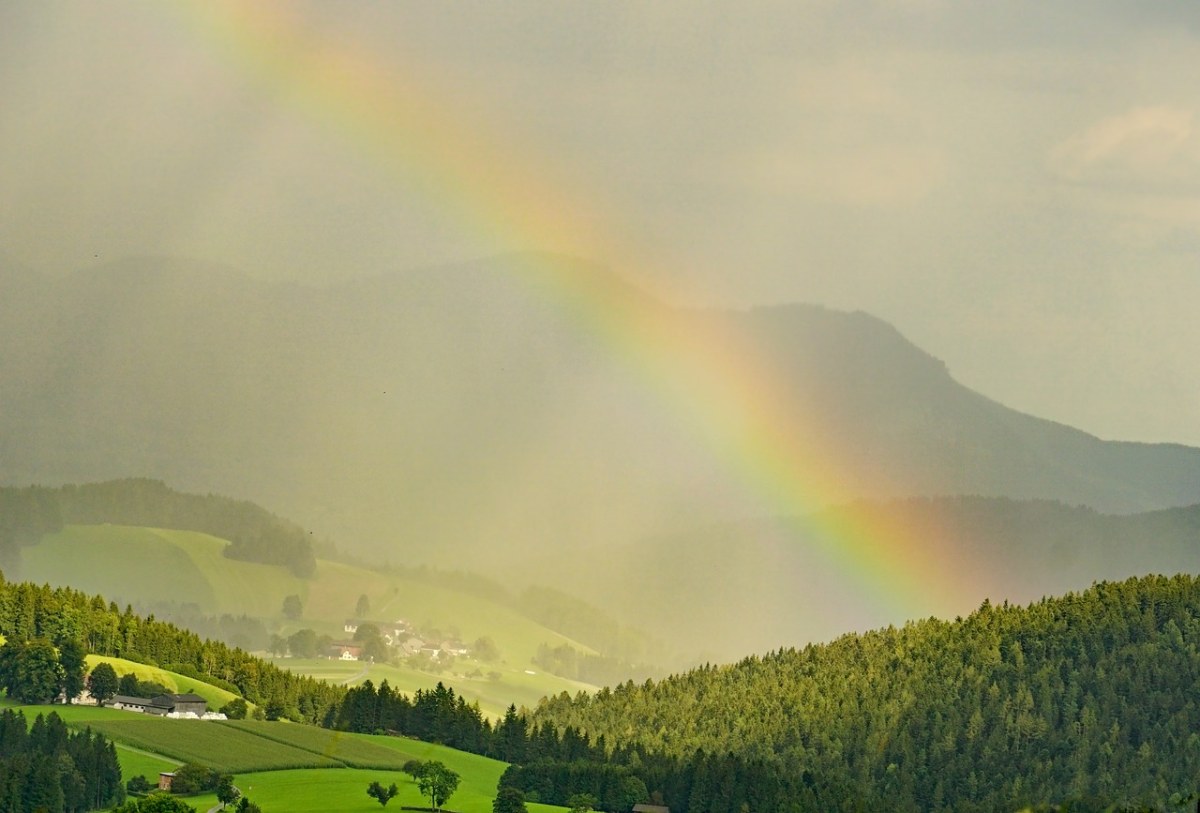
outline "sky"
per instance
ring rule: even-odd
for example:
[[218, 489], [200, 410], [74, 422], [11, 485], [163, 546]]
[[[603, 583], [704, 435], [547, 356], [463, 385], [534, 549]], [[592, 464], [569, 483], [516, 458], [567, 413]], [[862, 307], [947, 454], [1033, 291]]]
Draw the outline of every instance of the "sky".
[[64, 273], [134, 255], [163, 255], [220, 263], [257, 277], [322, 285], [513, 250], [551, 250], [599, 261], [677, 305], [731, 306], [803, 302], [875, 313], [946, 364], [957, 380], [1009, 406], [1113, 439], [1200, 444], [1200, 380], [1193, 361], [1200, 333], [1200, 4], [1087, 0], [981, 3], [910, 0], [725, 3], [386, 3], [16, 2], [0, 4], [0, 267]]

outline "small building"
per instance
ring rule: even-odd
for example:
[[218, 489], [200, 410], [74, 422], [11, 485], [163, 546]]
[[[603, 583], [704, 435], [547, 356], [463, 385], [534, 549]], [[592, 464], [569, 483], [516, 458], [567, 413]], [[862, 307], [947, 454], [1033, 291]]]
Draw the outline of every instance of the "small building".
[[469, 654], [469, 648], [462, 642], [456, 639], [451, 639], [443, 642], [441, 646], [442, 651], [455, 656], [464, 656]]
[[336, 658], [342, 660], [359, 660], [363, 652], [363, 646], [357, 642], [334, 642], [331, 646], [329, 652], [329, 657]]
[[117, 709], [142, 713], [159, 714], [166, 714], [171, 709], [157, 706], [152, 699], [120, 695], [115, 695], [108, 702], [107, 706]]
[[167, 713], [182, 714], [191, 713], [199, 716], [204, 714], [207, 710], [207, 701], [201, 696], [190, 693], [184, 694], [172, 694], [156, 696], [151, 702], [156, 706], [167, 708]]
[[352, 634], [356, 633], [359, 627], [359, 622], [356, 620], [345, 620], [343, 629], [345, 633]]
[[172, 787], [172, 783], [175, 776], [175, 772], [160, 772], [159, 776], [158, 789], [165, 791], [170, 792]]

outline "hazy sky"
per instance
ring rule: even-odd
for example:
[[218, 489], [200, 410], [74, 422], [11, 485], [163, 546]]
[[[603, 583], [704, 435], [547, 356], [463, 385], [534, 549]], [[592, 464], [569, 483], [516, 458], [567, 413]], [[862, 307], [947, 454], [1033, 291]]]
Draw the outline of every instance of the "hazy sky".
[[956, 378], [1005, 404], [1112, 438], [1200, 443], [1200, 319], [1200, 3], [1089, 0], [983, 3], [924, 1], [751, 3], [238, 3], [29, 2], [0, 4], [0, 261], [60, 273], [138, 253], [220, 261], [260, 277], [326, 282], [514, 249], [553, 249], [596, 259], [678, 302], [745, 305], [799, 300], [878, 314], [948, 365]]

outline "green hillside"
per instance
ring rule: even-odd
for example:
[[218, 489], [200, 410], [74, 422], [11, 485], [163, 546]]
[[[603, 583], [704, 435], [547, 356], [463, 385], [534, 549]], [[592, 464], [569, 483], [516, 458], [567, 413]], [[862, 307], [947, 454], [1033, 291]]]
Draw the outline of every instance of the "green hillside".
[[216, 711], [238, 696], [224, 689], [187, 676], [156, 667], [116, 657], [88, 655], [86, 659], [88, 673], [100, 662], [110, 663], [118, 675], [132, 673], [141, 681], [151, 681], [165, 686], [171, 693], [193, 693], [202, 697], [207, 701], [210, 710]]
[[[371, 781], [399, 785], [398, 805], [425, 807], [429, 800], [421, 798], [414, 781], [400, 770], [407, 760], [441, 761], [461, 776], [461, 784], [449, 807], [462, 813], [489, 813], [505, 763], [441, 746], [406, 738], [346, 733], [297, 724], [248, 721], [210, 722], [172, 720], [86, 706], [56, 708], [69, 725], [93, 728], [116, 742], [125, 778], [138, 774], [150, 776], [186, 761], [235, 773], [235, 783], [265, 810], [322, 813], [378, 810], [378, 804], [364, 793]], [[558, 811], [562, 808], [545, 805], [529, 805], [530, 811]], [[188, 803], [201, 806], [210, 797], [194, 797]], [[22, 707], [32, 717], [44, 707]]]
[[[369, 617], [386, 623], [400, 618], [471, 642], [484, 636], [493, 639], [501, 659], [485, 664], [462, 658], [436, 676], [402, 667], [372, 666], [367, 674], [361, 674], [368, 665], [322, 661], [278, 660], [279, 666], [341, 682], [348, 678], [381, 680], [385, 677], [406, 691], [431, 687], [441, 680], [460, 687], [467, 700], [479, 700], [489, 715], [498, 716], [510, 702], [532, 706], [541, 696], [592, 687], [544, 673], [530, 664], [540, 644], [567, 644], [584, 653], [594, 650], [525, 617], [513, 609], [486, 598], [411, 578], [319, 559], [313, 579], [300, 579], [284, 567], [239, 561], [222, 556], [226, 541], [197, 532], [113, 525], [69, 525], [21, 551], [21, 572], [28, 580], [66, 585], [90, 593], [99, 593], [117, 602], [153, 606], [157, 603], [193, 604], [207, 615], [245, 615], [264, 619], [270, 629], [286, 636], [305, 626], [338, 639], [347, 637], [341, 628], [345, 619], [352, 616], [359, 597], [366, 594], [372, 609]], [[285, 596], [300, 595], [305, 613], [297, 621], [284, 618], [281, 612]]]
[[[1082, 802], [1070, 810], [1108, 810], [1114, 800], [1161, 805], [1174, 793], [1196, 792], [1200, 766], [1200, 578], [1154, 576], [1111, 583], [1023, 607], [983, 605], [977, 612], [952, 622], [930, 619], [841, 638], [831, 644], [784, 650], [721, 667], [708, 666], [654, 683], [547, 701], [534, 719], [560, 727], [570, 726], [613, 745], [640, 745], [678, 760], [666, 777], [647, 774], [647, 787], [662, 790], [673, 812], [711, 809], [701, 803], [724, 771], [741, 774], [744, 792], [763, 792], [769, 777], [774, 797], [803, 801], [795, 810], [999, 811], [1046, 803]], [[751, 809], [779, 807], [751, 800]]]

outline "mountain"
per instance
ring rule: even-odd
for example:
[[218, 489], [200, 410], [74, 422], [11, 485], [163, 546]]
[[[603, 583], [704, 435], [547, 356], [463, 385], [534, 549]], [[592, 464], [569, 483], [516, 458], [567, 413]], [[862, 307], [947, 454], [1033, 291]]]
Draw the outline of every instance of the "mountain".
[[[795, 305], [731, 312], [680, 310], [655, 301], [604, 270], [558, 256], [515, 255], [316, 288], [251, 280], [231, 270], [143, 257], [53, 278], [6, 267], [0, 273], [0, 454], [6, 484], [55, 483], [135, 476], [161, 479], [180, 489], [238, 494], [268, 506], [366, 556], [447, 563], [462, 559], [527, 577], [544, 549], [581, 549], [780, 513], [727, 450], [749, 421], [738, 409], [765, 405], [789, 431], [825, 450], [819, 465], [838, 469], [816, 502], [963, 493], [1056, 500], [1115, 513], [1160, 509], [1200, 501], [1200, 449], [1114, 442], [1013, 411], [957, 384], [943, 365], [873, 316]], [[730, 414], [712, 418], [724, 394], [738, 395], [742, 367], [766, 383], [753, 404], [732, 397]], [[725, 372], [705, 370], [709, 358]]]
[[[688, 767], [657, 779], [646, 774], [647, 788], [659, 791], [672, 811], [738, 810], [747, 799], [753, 809], [789, 810], [1000, 811], [1071, 802], [1070, 810], [1161, 809], [1171, 795], [1193, 793], [1200, 773], [1200, 709], [1193, 692], [1200, 675], [1200, 579], [1180, 575], [1111, 582], [1025, 607], [987, 605], [957, 622], [930, 620], [840, 638], [830, 644], [783, 650], [727, 666], [708, 666], [657, 682], [631, 683], [593, 695], [551, 697], [538, 708], [533, 719], [624, 749], [639, 747], [683, 759]], [[528, 787], [565, 766], [526, 766]], [[1122, 802], [1157, 806], [1109, 807]]]

